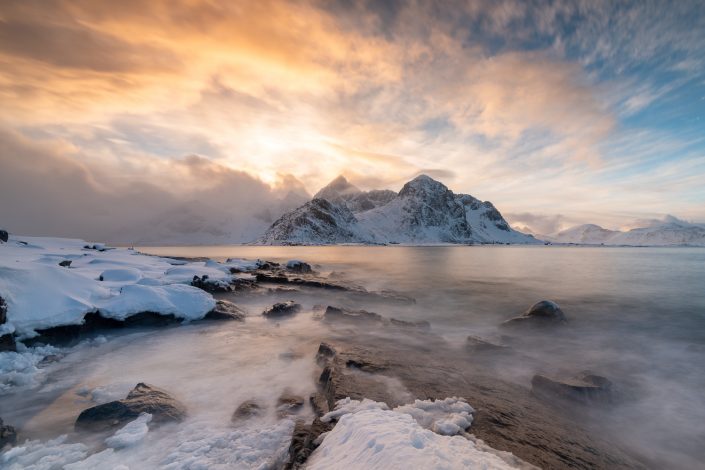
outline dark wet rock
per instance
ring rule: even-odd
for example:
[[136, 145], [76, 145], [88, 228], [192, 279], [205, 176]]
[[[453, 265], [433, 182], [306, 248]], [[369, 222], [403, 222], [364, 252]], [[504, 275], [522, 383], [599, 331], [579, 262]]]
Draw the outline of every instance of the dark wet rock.
[[0, 229], [0, 241], [7, 243], [9, 239], [9, 234], [6, 230]]
[[322, 342], [319, 346], [316, 356], [316, 361], [319, 365], [324, 366], [329, 360], [335, 356], [336, 352], [334, 348], [330, 345], [328, 343]]
[[281, 418], [289, 415], [298, 413], [302, 409], [305, 402], [304, 398], [295, 394], [288, 390], [285, 390], [277, 401], [277, 413]]
[[282, 302], [277, 303], [263, 311], [261, 314], [268, 318], [279, 318], [288, 316], [293, 315], [297, 313], [302, 309], [301, 305], [291, 300], [290, 301]]
[[182, 421], [186, 415], [186, 410], [183, 404], [178, 401], [165, 391], [156, 387], [143, 383], [138, 383], [125, 399], [114, 401], [89, 408], [81, 412], [75, 423], [77, 429], [93, 431], [107, 429], [123, 425], [127, 422], [135, 419], [142, 413], [148, 413], [152, 415], [152, 423], [156, 424]]
[[71, 260], [64, 260], [59, 263], [59, 266], [64, 267], [70, 267], [72, 262]]
[[0, 336], [0, 352], [9, 351], [16, 351], [16, 342], [13, 334], [6, 334]]
[[234, 422], [246, 420], [255, 417], [262, 416], [265, 410], [257, 401], [253, 400], [247, 400], [239, 405], [233, 414], [232, 419]]
[[353, 290], [352, 288], [328, 281], [324, 279], [310, 278], [291, 277], [281, 272], [272, 273], [274, 272], [258, 272], [256, 275], [257, 282], [262, 283], [290, 284], [299, 286], [335, 290]]
[[540, 397], [551, 399], [557, 398], [570, 400], [588, 404], [597, 402], [604, 403], [608, 403], [614, 400], [613, 383], [605, 377], [594, 374], [589, 371], [584, 371], [573, 377], [560, 379], [556, 378], [551, 378], [544, 375], [535, 375], [532, 380], [532, 393]]
[[318, 446], [318, 439], [320, 435], [333, 429], [333, 423], [323, 423], [317, 416], [311, 424], [307, 424], [302, 420], [297, 420], [295, 425], [289, 450], [289, 458], [283, 469], [291, 470], [304, 468], [306, 462], [311, 454]]
[[430, 330], [432, 325], [427, 321], [410, 321], [400, 320], [392, 318], [388, 321], [391, 325], [404, 328], [417, 328], [423, 330]]
[[237, 292], [250, 291], [254, 290], [259, 289], [256, 281], [251, 279], [236, 278], [231, 280], [230, 286], [232, 291]]
[[376, 313], [363, 310], [359, 310], [355, 311], [331, 306], [328, 306], [323, 315], [323, 319], [327, 321], [340, 322], [367, 323], [376, 323], [381, 324], [383, 320], [382, 316]]
[[313, 410], [317, 417], [321, 417], [322, 416], [330, 411], [326, 397], [320, 392], [315, 392], [310, 395], [309, 400]]
[[0, 420], [0, 451], [6, 446], [13, 446], [17, 441], [17, 433], [14, 427], [9, 425], [5, 425], [1, 417]]
[[0, 296], [0, 324], [4, 324], [7, 320], [7, 309], [8, 309], [6, 301]]
[[502, 323], [501, 326], [506, 327], [539, 327], [563, 325], [567, 323], [566, 315], [555, 302], [548, 300], [543, 300], [535, 304], [530, 308], [521, 316], [513, 318]]
[[192, 287], [196, 287], [210, 293], [216, 293], [231, 292], [232, 288], [230, 284], [221, 280], [210, 279], [208, 275], [199, 276], [195, 275], [194, 276], [191, 283]]
[[242, 321], [245, 319], [246, 313], [236, 305], [231, 302], [224, 300], [217, 300], [215, 308], [208, 313], [204, 318], [208, 320], [233, 320]]
[[275, 262], [269, 261], [257, 260], [257, 269], [260, 270], [276, 270], [280, 268], [280, 264]]
[[89, 312], [84, 316], [83, 323], [79, 325], [66, 325], [36, 330], [37, 336], [23, 340], [24, 344], [30, 346], [39, 344], [68, 345], [74, 344], [82, 339], [108, 330], [135, 327], [163, 327], [177, 324], [182, 321], [172, 314], [163, 315], [155, 312], [141, 312], [128, 317], [123, 321], [104, 317], [98, 312]]
[[471, 352], [476, 353], [506, 353], [511, 352], [511, 347], [492, 342], [486, 339], [476, 336], [467, 336], [466, 343], [466, 349]]
[[286, 269], [291, 272], [302, 274], [309, 274], [313, 272], [311, 265], [305, 262], [297, 260], [292, 260], [286, 263]]

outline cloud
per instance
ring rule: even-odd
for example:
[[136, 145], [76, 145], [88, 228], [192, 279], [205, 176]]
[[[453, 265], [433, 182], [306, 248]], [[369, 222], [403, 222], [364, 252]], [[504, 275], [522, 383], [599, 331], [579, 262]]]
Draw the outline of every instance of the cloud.
[[510, 224], [517, 227], [521, 225], [521, 228], [528, 233], [539, 235], [547, 235], [555, 233], [578, 224], [570, 221], [570, 219], [560, 214], [554, 215], [547, 215], [524, 212], [525, 213], [505, 213], [504, 215]]
[[280, 185], [272, 188], [246, 173], [233, 170], [199, 156], [192, 155], [169, 163], [169, 174], [163, 175], [158, 170], [164, 163], [152, 162], [133, 169], [129, 183], [111, 177], [109, 172], [80, 163], [81, 154], [71, 146], [57, 141], [36, 143], [14, 132], [0, 129], [0, 200], [4, 201], [0, 209], [0, 220], [7, 229], [16, 233], [76, 237], [124, 243], [246, 242], [254, 238], [272, 222], [273, 218], [305, 201], [309, 197], [302, 189], [301, 183], [290, 175], [282, 175]]

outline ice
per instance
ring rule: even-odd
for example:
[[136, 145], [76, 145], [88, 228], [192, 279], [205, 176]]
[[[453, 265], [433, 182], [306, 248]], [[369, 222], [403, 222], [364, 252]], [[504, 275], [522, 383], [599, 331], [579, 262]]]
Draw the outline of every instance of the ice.
[[421, 426], [442, 435], [453, 435], [461, 433], [470, 427], [473, 419], [472, 414], [474, 411], [472, 407], [462, 399], [454, 397], [441, 400], [416, 400], [413, 404], [400, 406], [394, 409], [394, 411], [411, 415], [416, 421]]
[[116, 449], [130, 447], [143, 440], [149, 431], [148, 423], [152, 421], [152, 415], [148, 413], [141, 413], [138, 418], [130, 422], [120, 429], [112, 436], [106, 439], [105, 442], [107, 446]]
[[37, 365], [47, 356], [58, 353], [59, 349], [49, 346], [45, 346], [30, 348], [24, 348], [20, 346], [20, 351], [16, 352], [9, 351], [0, 353], [0, 395], [1, 395], [16, 387], [28, 387], [36, 385], [39, 381], [41, 376], [41, 370]]
[[358, 412], [362, 410], [379, 409], [387, 410], [390, 408], [384, 403], [375, 401], [365, 398], [362, 401], [358, 400], [354, 400], [349, 397], [338, 401], [334, 410], [321, 417], [321, 422], [329, 422], [333, 420], [336, 420], [345, 415]]

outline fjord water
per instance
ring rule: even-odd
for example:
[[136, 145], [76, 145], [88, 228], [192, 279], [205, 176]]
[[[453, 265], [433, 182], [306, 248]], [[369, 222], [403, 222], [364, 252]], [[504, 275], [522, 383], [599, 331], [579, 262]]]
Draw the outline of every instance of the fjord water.
[[[613, 440], [658, 468], [697, 468], [705, 458], [705, 370], [705, 248], [649, 248], [502, 246], [365, 247], [359, 246], [302, 247], [213, 246], [209, 247], [143, 247], [142, 252], [164, 256], [206, 257], [218, 260], [234, 257], [284, 262], [293, 259], [308, 261], [322, 275], [374, 291], [391, 291], [398, 296], [362, 296], [321, 289], [238, 294], [229, 298], [250, 312], [246, 322], [204, 323], [107, 335], [107, 341], [78, 347], [44, 369], [44, 382], [30, 393], [18, 393], [3, 397], [2, 417], [20, 427], [25, 436], [43, 441], [36, 445], [38, 453], [71, 453], [68, 443], [49, 445], [46, 440], [72, 431], [73, 420], [83, 408], [123, 397], [140, 380], [164, 388], [184, 402], [190, 413], [186, 424], [150, 430], [142, 445], [106, 454], [94, 466], [126, 464], [132, 468], [187, 468], [191, 466], [247, 468], [268, 462], [273, 454], [285, 455], [293, 422], [279, 419], [274, 408], [278, 395], [287, 390], [305, 397], [314, 390], [317, 371], [313, 358], [321, 339], [351, 333], [315, 319], [320, 304], [373, 311], [389, 318], [430, 321], [432, 334], [443, 336], [467, 362], [482, 361], [498, 376], [530, 389], [533, 373], [568, 376], [587, 369], [611, 379], [621, 395], [618, 403], [608, 408], [590, 406], [574, 416], [578, 423], [607, 439]], [[513, 340], [497, 325], [543, 299], [556, 300], [570, 320], [566, 327], [550, 331], [522, 334]], [[493, 363], [492, 358], [475, 356], [464, 348], [469, 334], [513, 346], [521, 355]], [[252, 426], [234, 427], [229, 418], [239, 403], [257, 397], [269, 412]], [[273, 301], [290, 299], [301, 303], [304, 310], [293, 318], [272, 322], [258, 314]], [[86, 436], [71, 436], [98, 451], [102, 442], [88, 442]], [[394, 341], [394, 333], [380, 333], [378, 341]], [[403, 395], [404, 386], [390, 382]]]
[[610, 378], [623, 396], [619, 405], [603, 415], [596, 409], [594, 427], [607, 431], [636, 453], [675, 468], [689, 468], [705, 459], [705, 370], [702, 366], [705, 362], [705, 248], [667, 248], [500, 246], [366, 247], [356, 246], [284, 247], [225, 246], [221, 247], [149, 247], [141, 250], [158, 255], [199, 256], [220, 259], [231, 257], [257, 258], [278, 261], [301, 258], [328, 274], [339, 275], [370, 290], [390, 290], [416, 298], [416, 304], [344, 305], [353, 308], [368, 308], [385, 316], [409, 320], [429, 320], [434, 332], [457, 344], [460, 352], [466, 336], [475, 335], [502, 342], [502, 332], [496, 325], [520, 313], [537, 301], [550, 298], [559, 304], [570, 320], [567, 328], [539, 336], [523, 346], [542, 361], [540, 368], [502, 363], [496, 373], [529, 387], [532, 375], [537, 372], [564, 377], [586, 369]]

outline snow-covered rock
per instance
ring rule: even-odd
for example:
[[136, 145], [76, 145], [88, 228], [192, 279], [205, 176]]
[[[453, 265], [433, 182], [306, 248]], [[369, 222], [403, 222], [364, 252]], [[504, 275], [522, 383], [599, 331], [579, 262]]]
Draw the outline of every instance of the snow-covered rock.
[[408, 469], [410, 464], [414, 469], [451, 469], [460, 468], [513, 469], [527, 466], [511, 454], [498, 452], [480, 443], [458, 435], [470, 426], [472, 409], [466, 402], [456, 398], [420, 401], [391, 410], [384, 404], [367, 400], [357, 401], [348, 399], [339, 401], [336, 411], [327, 414], [324, 419], [333, 415], [340, 419], [333, 429], [325, 435], [321, 444], [310, 457], [307, 466], [311, 470], [334, 468], [357, 469]]
[[651, 221], [644, 227], [636, 228], [626, 231], [617, 231], [605, 229], [595, 224], [585, 224], [570, 228], [554, 234], [543, 237], [547, 240], [557, 243], [568, 243], [592, 245], [656, 246], [705, 246], [705, 225], [683, 221], [671, 216], [667, 216], [663, 219]]
[[[149, 311], [187, 320], [201, 319], [215, 307], [215, 301], [209, 293], [189, 285], [195, 275], [225, 282], [232, 280], [231, 267], [248, 268], [252, 265], [238, 259], [226, 264], [211, 262], [191, 262], [183, 264], [170, 259], [144, 255], [129, 249], [118, 248], [101, 251], [81, 240], [10, 236], [8, 242], [0, 245], [0, 296], [7, 304], [7, 319], [0, 334], [13, 333], [20, 337], [32, 337], [36, 330], [65, 325], [81, 324], [85, 315], [90, 312], [99, 312], [104, 317], [122, 320], [134, 314]], [[62, 267], [57, 263], [70, 259], [70, 267]]]
[[443, 184], [425, 175], [420, 175], [404, 185], [398, 194], [388, 190], [360, 191], [341, 176], [317, 193], [314, 200], [283, 216], [273, 224], [257, 242], [264, 244], [406, 243], [411, 244], [456, 243], [539, 243], [534, 238], [511, 229], [499, 212], [490, 202], [482, 202], [468, 195], [456, 195]]

